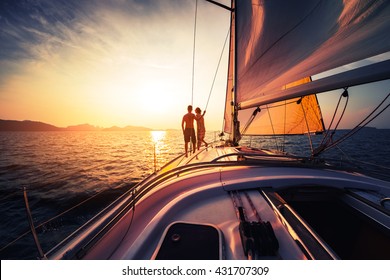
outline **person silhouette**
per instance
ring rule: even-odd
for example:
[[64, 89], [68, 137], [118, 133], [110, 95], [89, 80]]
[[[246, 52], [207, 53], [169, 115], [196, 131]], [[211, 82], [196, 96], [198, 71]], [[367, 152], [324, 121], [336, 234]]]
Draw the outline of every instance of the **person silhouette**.
[[182, 129], [184, 137], [185, 145], [185, 156], [188, 157], [188, 144], [191, 140], [192, 144], [192, 148], [193, 147], [192, 151], [195, 152], [196, 142], [196, 138], [195, 134], [194, 125], [195, 116], [192, 112], [193, 108], [190, 104], [187, 108], [187, 113], [183, 116], [182, 123]]
[[203, 113], [204, 114], [201, 114], [201, 110], [198, 106], [195, 110], [196, 116], [195, 114], [195, 119], [197, 123], [197, 136], [196, 134], [198, 141], [197, 140], [197, 145], [198, 151], [200, 148], [202, 143], [204, 143], [207, 148], [208, 144], [205, 140], [204, 141], [206, 131], [204, 121], [204, 116], [206, 112], [205, 110]]

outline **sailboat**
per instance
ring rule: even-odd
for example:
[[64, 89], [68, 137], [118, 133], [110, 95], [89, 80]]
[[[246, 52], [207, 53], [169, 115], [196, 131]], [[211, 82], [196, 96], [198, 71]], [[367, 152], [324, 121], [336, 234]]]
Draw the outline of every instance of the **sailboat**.
[[[207, 1], [231, 14], [229, 60], [224, 121], [224, 132], [228, 137], [192, 153], [189, 157], [179, 156], [132, 188], [43, 256], [50, 259], [137, 259], [222, 260], [267, 259], [285, 260], [374, 259], [390, 259], [390, 182], [362, 174], [351, 168], [344, 168], [321, 159], [320, 154], [338, 143], [326, 129], [316, 94], [341, 89], [343, 97], [348, 96], [348, 87], [390, 79], [390, 61], [386, 55], [390, 50], [390, 1], [288, 1], [236, 0], [227, 6], [215, 1]], [[243, 135], [263, 135], [322, 134], [325, 140], [317, 147], [312, 147], [311, 156], [301, 157], [265, 149], [257, 149], [240, 145]]]

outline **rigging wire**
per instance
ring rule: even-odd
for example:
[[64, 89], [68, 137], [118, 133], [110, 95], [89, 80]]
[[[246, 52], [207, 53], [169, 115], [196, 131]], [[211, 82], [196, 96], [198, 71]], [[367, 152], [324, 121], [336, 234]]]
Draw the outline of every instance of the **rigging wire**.
[[207, 101], [204, 111], [205, 109], [205, 112], [208, 106], [209, 102], [214, 86], [217, 75], [219, 71], [220, 64], [222, 60], [223, 54], [225, 50], [227, 42], [229, 38], [230, 31], [230, 27], [229, 27], [225, 40], [220, 56], [215, 73], [211, 87]]
[[324, 143], [326, 144], [322, 146], [321, 145], [319, 150], [314, 154], [317, 155], [336, 146], [341, 143], [355, 134], [374, 120], [387, 109], [390, 107], [390, 103], [388, 104], [382, 109], [377, 113], [375, 114], [382, 106], [390, 96], [390, 92], [388, 94], [372, 112], [358, 124], [352, 129], [349, 132], [342, 136], [338, 139], [329, 144], [328, 143], [330, 142]]
[[[103, 189], [99, 191], [91, 196], [80, 202], [67, 209], [53, 217], [52, 217], [36, 226], [35, 225], [35, 229], [39, 229], [43, 227], [49, 223], [61, 217], [91, 200], [104, 192], [110, 189], [112, 190], [119, 189], [123, 187], [128, 185], [128, 179], [131, 179], [131, 176], [123, 179], [121, 184], [120, 183], [114, 187], [111, 187], [107, 189]], [[86, 172], [99, 168], [105, 165], [109, 165], [115, 161], [110, 162], [105, 162], [101, 164], [95, 165], [91, 167], [73, 172], [72, 173], [57, 177], [55, 180], [63, 180], [71, 177], [81, 172], [79, 171]], [[25, 231], [18, 236], [7, 244], [0, 248], [0, 252], [6, 249], [11, 246], [24, 237], [33, 231], [30, 229]], [[21, 190], [19, 189], [0, 199], [0, 202], [6, 198], [19, 194]], [[134, 186], [130, 186], [130, 190], [133, 194], [134, 190]], [[123, 159], [128, 156], [126, 155], [118, 159]], [[54, 182], [49, 182], [48, 185], [54, 184]], [[22, 191], [26, 190], [25, 186]], [[28, 189], [30, 190], [33, 188], [29, 187]], [[115, 162], [118, 160], [116, 158]], [[125, 193], [129, 191], [128, 189]], [[135, 205], [133, 210], [135, 210]]]
[[118, 249], [122, 243], [129, 232], [133, 222], [136, 208], [135, 201], [135, 188], [133, 188], [132, 192], [131, 190], [132, 201], [132, 208], [131, 206], [132, 212], [129, 223], [128, 224], [126, 230], [121, 239], [118, 243], [116, 247], [113, 249], [108, 258], [109, 260]]
[[299, 99], [297, 102], [299, 105], [300, 103], [303, 112], [306, 125], [308, 133], [306, 134], [308, 134], [309, 142], [312, 154], [313, 152], [313, 147], [312, 138], [311, 138], [309, 125], [308, 123], [306, 114], [305, 109], [302, 102], [303, 98]]
[[[102, 190], [88, 198], [73, 206], [55, 216], [43, 222], [36, 226], [35, 225], [35, 229], [38, 229], [55, 220], [59, 218], [69, 212], [73, 210], [87, 202], [103, 192], [106, 190]], [[31, 229], [26, 231], [10, 242], [6, 245], [1, 248], [0, 247], [0, 252], [4, 250], [15, 243], [22, 238], [31, 232]]]
[[24, 198], [26, 210], [27, 211], [28, 221], [30, 226], [30, 230], [32, 233], [35, 245], [36, 245], [39, 255], [40, 259], [46, 259], [46, 258], [45, 254], [44, 254], [40, 243], [36, 232], [36, 228], [35, 228], [29, 204], [26, 188], [24, 188]]
[[286, 132], [287, 116], [287, 100], [285, 100], [284, 103], [285, 103], [284, 106], [284, 120], [283, 135], [283, 139], [282, 152], [286, 151], [285, 150], [286, 140]]
[[[99, 195], [108, 190], [109, 189], [103, 189], [82, 201], [76, 204], [62, 212], [35, 226], [35, 229], [39, 229], [43, 227], [49, 223], [56, 220], [61, 217], [86, 203]], [[11, 246], [24, 237], [32, 232], [32, 231], [33, 230], [29, 229], [20, 234], [20, 235], [2, 247], [0, 248], [0, 252], [6, 249]], [[123, 187], [128, 184], [124, 182], [120, 184], [113, 188], [110, 187], [111, 190], [118, 189]], [[99, 165], [91, 167], [90, 169], [83, 169], [83, 171], [88, 171], [107, 164], [108, 163], [104, 163]], [[75, 172], [70, 175], [65, 175], [58, 178], [56, 179], [59, 180], [69, 178], [72, 174], [76, 174], [78, 172]], [[20, 193], [21, 190], [19, 189], [6, 196], [6, 198], [14, 195]], [[122, 181], [127, 181], [127, 179], [131, 179], [131, 177], [127, 177]], [[25, 191], [25, 186], [21, 191]], [[31, 188], [28, 189], [31, 190]], [[48, 183], [51, 184], [53, 183]]]
[[[343, 117], [348, 104], [349, 99], [348, 88], [346, 87], [343, 92], [340, 96], [330, 123], [322, 140], [318, 147], [314, 151], [312, 148], [312, 157], [317, 156], [322, 152], [323, 152], [327, 145], [333, 141], [333, 136], [335, 133]], [[332, 125], [338, 112], [342, 97], [346, 97], [347, 99], [344, 105], [344, 108], [342, 113], [336, 125], [331, 133], [330, 133]]]
[[[121, 184], [120, 183], [114, 187], [110, 187], [107, 189], [103, 189], [82, 201], [65, 210], [62, 212], [35, 226], [35, 229], [39, 229], [43, 227], [49, 223], [63, 216], [73, 210], [79, 207], [106, 191], [110, 189], [112, 190], [119, 189], [127, 185], [128, 179], [131, 179], [131, 176], [123, 179]], [[81, 172], [79, 171], [86, 172], [99, 168], [105, 165], [109, 165], [115, 161], [110, 162], [105, 162], [101, 164], [95, 165], [91, 167], [73, 172], [72, 173], [57, 177], [54, 182], [46, 183], [49, 185], [54, 184], [55, 181], [62, 180], [69, 178]], [[30, 229], [25, 231], [18, 236], [7, 244], [0, 248], [0, 252], [6, 249], [33, 231]], [[25, 192], [27, 188], [23, 187], [15, 191], [6, 196], [1, 198], [0, 201], [1, 201], [14, 195], [18, 195], [21, 191]], [[130, 191], [134, 192], [134, 186], [131, 186]], [[118, 159], [123, 159], [128, 156], [126, 155]], [[29, 187], [28, 190], [32, 190], [34, 188]], [[115, 162], [118, 160], [116, 158]], [[129, 191], [127, 190], [125, 193]]]
[[[333, 115], [332, 119], [324, 136], [320, 144], [320, 147], [324, 145], [329, 142], [329, 141], [335, 132], [337, 125], [335, 128], [330, 136], [329, 135], [330, 130], [336, 116], [341, 100], [344, 95], [344, 92], [348, 89], [346, 88], [345, 88], [343, 93], [340, 96]], [[341, 116], [339, 120], [337, 126], [340, 122], [342, 117], [344, 113], [348, 103], [349, 95], [347, 95], [347, 100], [344, 106], [343, 114]], [[325, 141], [326, 139], [326, 143]]]
[[373, 163], [366, 161], [364, 161], [358, 160], [352, 157], [347, 154], [338, 146], [336, 146], [338, 149], [345, 157], [349, 162], [355, 164], [357, 163], [367, 165], [373, 166], [378, 168], [386, 170], [390, 170], [390, 167], [385, 166]]
[[191, 105], [193, 105], [194, 93], [194, 88], [195, 70], [195, 62], [196, 44], [196, 38], [197, 20], [198, 1], [199, 0], [196, 0], [195, 9], [195, 14], [194, 18], [195, 18], [194, 22], [194, 26], [193, 43], [193, 52], [192, 71], [192, 90], [191, 101]]
[[389, 93], [386, 98], [382, 101], [380, 105], [379, 105], [361, 122], [345, 135], [335, 141], [324, 149], [324, 151], [325, 151], [336, 146], [342, 142], [349, 138], [355, 134], [374, 120], [381, 114], [389, 107], [390, 107], [390, 103], [386, 106], [370, 119], [368, 120], [369, 117], [375, 113], [384, 102], [390, 95], [390, 93]]
[[344, 92], [342, 93], [342, 97], [348, 98], [346, 100], [346, 102], [344, 108], [338, 121], [334, 129], [334, 133], [336, 131], [345, 113], [346, 109], [348, 105], [349, 98], [348, 87], [346, 87], [345, 89], [344, 87]]
[[253, 112], [251, 116], [248, 120], [243, 129], [241, 132], [241, 135], [244, 135], [249, 127], [251, 125], [254, 120], [256, 116], [261, 110], [258, 106]]
[[[385, 166], [377, 164], [371, 162], [358, 160], [348, 155], [338, 146], [335, 147], [343, 154], [345, 160], [354, 167], [364, 171], [365, 174], [371, 174], [371, 176], [374, 176], [380, 178], [386, 178], [387, 181], [390, 177], [388, 171], [390, 171], [390, 167]], [[340, 164], [340, 167], [343, 162], [343, 156], [339, 162]], [[331, 159], [327, 159], [327, 161], [331, 161]]]
[[[193, 42], [193, 58], [192, 65], [193, 63], [192, 74], [192, 88], [191, 105], [193, 105], [194, 96], [195, 78], [195, 67], [196, 47], [196, 43], [197, 23], [198, 3], [198, 0], [196, 0], [194, 27]], [[219, 71], [220, 66], [226, 47], [227, 42], [229, 38], [231, 27], [229, 26], [227, 33], [221, 53], [219, 59], [210, 90], [206, 104], [204, 111], [206, 111], [207, 110], [211, 95], [212, 94], [217, 75]]]
[[[125, 155], [109, 162], [104, 162], [100, 164], [94, 165], [89, 168], [81, 168], [80, 170], [76, 170], [73, 172], [66, 174], [54, 178], [50, 181], [46, 182], [45, 185], [52, 185], [59, 181], [71, 178], [75, 178], [75, 176], [80, 176], [80, 172], [87, 173], [91, 171], [91, 170], [95, 170], [104, 166], [108, 166], [111, 164], [115, 163], [119, 160], [125, 159], [129, 155]], [[18, 189], [5, 196], [1, 198], [0, 197], [0, 202], [20, 193], [20, 191], [23, 191], [23, 188], [19, 189], [18, 187]], [[36, 185], [34, 189], [33, 187], [32, 189], [31, 184], [28, 189], [29, 191], [33, 190], [38, 187], [41, 189], [41, 185]]]
[[[272, 130], [273, 131], [273, 135], [276, 136], [275, 129], [274, 131], [274, 126], [272, 120], [272, 116], [271, 118], [270, 111], [268, 105], [266, 105], [266, 107], [270, 121]], [[279, 150], [279, 147], [278, 142], [276, 137], [274, 137], [275, 142], [276, 146], [276, 149]]]

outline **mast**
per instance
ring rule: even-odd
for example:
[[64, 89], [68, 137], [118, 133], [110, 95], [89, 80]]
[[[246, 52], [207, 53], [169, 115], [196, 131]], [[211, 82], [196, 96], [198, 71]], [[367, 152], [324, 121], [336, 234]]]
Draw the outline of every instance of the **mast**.
[[232, 11], [231, 26], [231, 36], [234, 36], [231, 42], [234, 51], [233, 56], [233, 75], [232, 102], [231, 107], [232, 105], [232, 131], [231, 140], [234, 146], [237, 146], [240, 139], [241, 138], [240, 133], [240, 124], [238, 120], [238, 115], [237, 92], [236, 93], [237, 86], [237, 39], [236, 32], [237, 34], [236, 27], [237, 29], [236, 9], [237, 9], [235, 0], [231, 1], [232, 8], [231, 13]]
[[[237, 101], [236, 84], [237, 86], [237, 52], [236, 48], [237, 44], [236, 27], [236, 0], [231, 0], [231, 6], [229, 7], [218, 2], [211, 0], [204, 0], [225, 9], [229, 11], [231, 15], [230, 24], [230, 36], [229, 59], [228, 79], [226, 95], [225, 112], [225, 132], [228, 132], [230, 135], [229, 140], [233, 145], [237, 145], [241, 137], [240, 130], [240, 125], [238, 119], [238, 111], [239, 107]], [[229, 116], [227, 121], [226, 116]]]

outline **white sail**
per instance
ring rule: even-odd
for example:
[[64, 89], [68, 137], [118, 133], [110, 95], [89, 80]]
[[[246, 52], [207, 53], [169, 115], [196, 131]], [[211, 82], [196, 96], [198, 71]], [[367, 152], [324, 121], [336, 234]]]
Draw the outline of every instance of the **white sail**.
[[[237, 16], [236, 26], [237, 38], [236, 54], [237, 68], [236, 86], [237, 104], [244, 108], [248, 108], [318, 92], [316, 86], [317, 82], [312, 86], [307, 85], [294, 89], [285, 90], [285, 85], [305, 77], [309, 77], [344, 65], [390, 51], [390, 1], [380, 0], [316, 1], [308, 0], [292, 1], [276, 0], [270, 1], [252, 0], [237, 1], [235, 12]], [[385, 64], [370, 65], [374, 76], [366, 70], [359, 73], [355, 71], [345, 78], [344, 84], [357, 79], [364, 79], [368, 82], [390, 77], [389, 63]], [[338, 77], [331, 78], [327, 77], [325, 90], [330, 90], [329, 85], [333, 83], [337, 85]], [[368, 73], [370, 78], [364, 78]]]
[[233, 117], [233, 109], [232, 104], [234, 101], [233, 94], [234, 96], [234, 68], [235, 62], [234, 64], [235, 53], [234, 55], [235, 49], [235, 20], [233, 16], [231, 18], [230, 36], [229, 55], [227, 85], [225, 102], [224, 119], [224, 131], [228, 133], [232, 133], [233, 125], [232, 127]]

